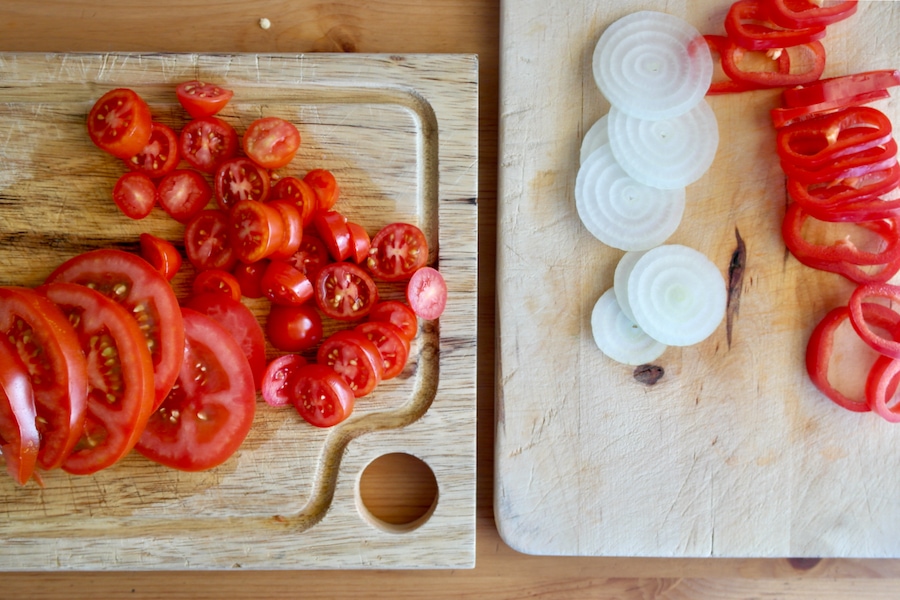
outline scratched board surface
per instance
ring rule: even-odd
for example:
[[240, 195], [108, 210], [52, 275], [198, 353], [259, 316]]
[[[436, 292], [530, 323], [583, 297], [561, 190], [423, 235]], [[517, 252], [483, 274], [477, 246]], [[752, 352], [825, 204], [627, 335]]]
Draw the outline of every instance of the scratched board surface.
[[[189, 474], [159, 466], [135, 454], [97, 475], [77, 477], [58, 471], [43, 474], [44, 486], [16, 487], [8, 477], [0, 483], [0, 570], [99, 569], [465, 567], [474, 562], [475, 452], [475, 382], [477, 62], [473, 56], [259, 55], [6, 55], [0, 58], [0, 285], [37, 285], [62, 261], [90, 248], [115, 247], [137, 252], [139, 233], [147, 231], [182, 246], [184, 227], [157, 210], [142, 222], [126, 219], [110, 200], [110, 190], [125, 166], [92, 146], [86, 134], [85, 115], [103, 92], [118, 86], [135, 88], [147, 101], [157, 119], [179, 129], [186, 119], [174, 96], [175, 83], [197, 77], [234, 89], [235, 97], [220, 116], [241, 132], [260, 115], [280, 116], [296, 124], [304, 141], [295, 160], [277, 173], [301, 176], [313, 167], [333, 170], [342, 190], [337, 208], [371, 234], [392, 221], [411, 221], [423, 229], [429, 241], [429, 262], [445, 274], [451, 300], [439, 321], [421, 323], [406, 370], [357, 403], [353, 416], [336, 428], [320, 430], [305, 424], [295, 411], [270, 408], [259, 399], [253, 429], [238, 453], [218, 468]], [[359, 476], [373, 459], [396, 451], [420, 458], [436, 476], [439, 493], [433, 509], [414, 525], [398, 529], [370, 515], [359, 496]], [[188, 262], [172, 284], [179, 299], [188, 295], [193, 271]], [[244, 300], [264, 325], [268, 309], [266, 300]], [[399, 285], [382, 287], [383, 298], [401, 299], [403, 290]], [[326, 319], [326, 333], [338, 327]], [[269, 359], [280, 354], [268, 346]]]
[[[530, 0], [503, 4], [500, 189], [497, 276], [499, 320], [495, 513], [503, 539], [522, 552], [558, 555], [900, 557], [900, 428], [870, 414], [854, 414], [839, 408], [818, 393], [805, 375], [804, 352], [811, 330], [829, 309], [847, 301], [853, 286], [836, 275], [812, 271], [787, 254], [779, 232], [786, 205], [783, 174], [774, 153], [774, 132], [767, 112], [779, 103], [779, 92], [763, 91], [709, 98], [719, 124], [720, 144], [712, 167], [702, 179], [689, 186], [684, 220], [670, 241], [692, 246], [710, 256], [726, 280], [734, 277], [727, 320], [708, 340], [693, 347], [668, 349], [652, 366], [639, 371], [604, 358], [591, 340], [590, 311], [598, 296], [612, 285], [614, 268], [622, 253], [604, 246], [581, 227], [575, 208], [573, 192], [582, 135], [609, 108], [590, 76], [591, 54], [603, 30], [616, 19], [637, 10], [660, 10], [686, 19], [703, 33], [723, 34], [727, 0], [550, 3]], [[900, 67], [900, 2], [862, 2], [855, 17], [830, 27], [823, 42], [827, 52], [826, 76]], [[900, 106], [895, 97], [873, 104], [899, 123]]]

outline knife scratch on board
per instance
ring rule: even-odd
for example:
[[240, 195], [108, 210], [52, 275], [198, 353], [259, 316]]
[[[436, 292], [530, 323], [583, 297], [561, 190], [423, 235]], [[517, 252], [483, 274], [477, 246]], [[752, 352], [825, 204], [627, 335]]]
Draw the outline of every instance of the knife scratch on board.
[[732, 341], [734, 318], [738, 315], [744, 275], [746, 267], [746, 247], [743, 239], [737, 227], [735, 227], [736, 247], [732, 254], [728, 272], [729, 273], [727, 297], [726, 320], [726, 336], [729, 349], [732, 347]]

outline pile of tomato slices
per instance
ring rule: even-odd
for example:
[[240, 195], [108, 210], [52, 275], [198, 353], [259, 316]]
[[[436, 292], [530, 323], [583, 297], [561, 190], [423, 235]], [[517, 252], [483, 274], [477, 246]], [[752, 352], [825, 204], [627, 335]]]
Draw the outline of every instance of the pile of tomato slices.
[[[9, 473], [21, 486], [55, 468], [83, 476], [114, 465], [132, 450], [163, 465], [186, 471], [208, 470], [231, 458], [251, 430], [259, 392], [270, 406], [294, 406], [307, 423], [320, 427], [336, 426], [350, 415], [357, 399], [373, 392], [379, 383], [404, 372], [421, 319], [438, 319], [447, 305], [447, 285], [439, 271], [428, 266], [427, 236], [414, 224], [398, 222], [383, 227], [371, 237], [362, 225], [349, 221], [335, 208], [341, 193], [334, 173], [312, 168], [302, 178], [274, 171], [290, 165], [301, 143], [296, 125], [271, 115], [253, 121], [241, 135], [219, 113], [233, 96], [232, 90], [194, 80], [179, 85], [174, 92], [190, 117], [180, 132], [154, 120], [150, 108], [136, 91], [118, 87], [97, 100], [87, 118], [88, 134], [97, 147], [124, 163], [123, 174], [113, 188], [112, 199], [127, 217], [140, 220], [159, 208], [184, 225], [183, 244], [145, 232], [139, 238], [140, 254], [114, 249], [96, 249], [64, 261], [38, 288], [0, 287], [0, 359], [0, 449]], [[171, 282], [186, 263], [192, 266], [191, 294], [178, 302]], [[270, 308], [264, 328], [242, 299], [267, 298]], [[405, 287], [405, 299], [382, 299], [380, 282]], [[279, 354], [267, 363], [267, 344]]]

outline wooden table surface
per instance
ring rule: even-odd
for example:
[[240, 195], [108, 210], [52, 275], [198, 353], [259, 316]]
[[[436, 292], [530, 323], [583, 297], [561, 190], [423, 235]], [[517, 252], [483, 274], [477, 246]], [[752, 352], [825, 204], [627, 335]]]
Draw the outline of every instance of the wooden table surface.
[[[433, 0], [429, 2], [348, 0], [337, 4], [308, 0], [161, 0], [152, 4], [116, 0], [3, 0], [0, 4], [0, 51], [297, 52], [477, 53], [480, 57], [479, 288], [477, 566], [471, 571], [294, 571], [27, 573], [0, 573], [0, 598], [217, 598], [281, 597], [372, 598], [471, 597], [486, 598], [689, 598], [694, 599], [781, 598], [896, 598], [900, 592], [900, 561], [779, 559], [771, 560], [719, 559], [714, 560], [544, 557], [520, 555], [505, 545], [494, 526], [492, 504], [494, 401], [494, 281], [496, 233], [500, 11], [498, 0]], [[261, 17], [271, 20], [267, 31], [259, 26]]]

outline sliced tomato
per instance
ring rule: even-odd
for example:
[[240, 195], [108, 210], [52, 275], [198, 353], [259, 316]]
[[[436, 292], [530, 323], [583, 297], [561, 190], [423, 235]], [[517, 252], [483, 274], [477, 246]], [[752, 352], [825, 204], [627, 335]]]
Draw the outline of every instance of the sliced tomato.
[[272, 260], [269, 264], [262, 278], [261, 283], [264, 296], [275, 304], [288, 305], [298, 305], [303, 304], [312, 299], [314, 292], [313, 284], [303, 273], [291, 265], [285, 262]]
[[166, 175], [158, 184], [157, 199], [162, 209], [173, 218], [181, 223], [186, 223], [206, 207], [213, 194], [212, 188], [203, 176], [197, 172], [189, 169], [178, 169]]
[[81, 475], [94, 473], [117, 462], [135, 446], [153, 409], [155, 397], [153, 364], [146, 340], [137, 320], [120, 304], [97, 291], [84, 286], [71, 283], [53, 283], [38, 289], [58, 306], [75, 329], [83, 352], [87, 359], [89, 382], [86, 415], [80, 439], [62, 465], [64, 471]]
[[182, 256], [171, 242], [148, 233], [143, 233], [139, 236], [141, 252], [141, 256], [168, 280], [171, 281], [179, 271], [182, 265]]
[[229, 209], [240, 201], [255, 201], [262, 202], [267, 199], [270, 187], [270, 177], [266, 170], [247, 158], [234, 158], [222, 162], [215, 172], [214, 182], [216, 199], [219, 206], [224, 209]]
[[345, 420], [352, 412], [355, 402], [355, 397], [348, 383], [332, 368], [325, 365], [312, 363], [299, 368], [292, 376], [292, 402], [297, 411], [307, 422], [316, 427], [332, 427]]
[[179, 139], [179, 150], [183, 159], [193, 167], [205, 173], [214, 174], [218, 166], [227, 160], [237, 155], [239, 148], [239, 139], [237, 133], [231, 125], [216, 117], [211, 116], [193, 119], [183, 126]]
[[317, 199], [317, 211], [326, 211], [331, 210], [336, 203], [340, 194], [340, 190], [336, 179], [333, 173], [326, 169], [315, 169], [308, 172], [303, 179], [313, 190]]
[[357, 223], [348, 221], [347, 226], [350, 233], [350, 243], [351, 251], [348, 258], [359, 264], [365, 263], [367, 259], [371, 245], [370, 237], [363, 226]]
[[311, 281], [315, 281], [319, 272], [330, 260], [327, 248], [322, 240], [315, 236], [308, 233], [304, 233], [300, 246], [296, 252], [287, 261], [305, 274]]
[[261, 389], [262, 397], [267, 404], [274, 407], [282, 407], [291, 404], [291, 388], [293, 375], [303, 366], [307, 364], [306, 359], [298, 354], [286, 354], [275, 359], [269, 363], [264, 374]]
[[70, 259], [61, 265], [47, 277], [46, 283], [65, 282], [77, 283], [95, 289], [118, 302], [137, 320], [151, 353], [155, 376], [155, 406], [163, 401], [177, 378], [183, 356], [184, 340], [184, 331], [177, 299], [169, 283], [162, 274], [137, 255], [114, 249], [100, 249], [84, 253]]
[[332, 368], [343, 378], [347, 381], [356, 398], [360, 398], [372, 392], [383, 377], [383, 363], [377, 347], [368, 337], [358, 330], [339, 330], [323, 341], [317, 353], [317, 362]]
[[28, 370], [12, 343], [0, 335], [0, 452], [10, 476], [20, 485], [25, 485], [31, 478], [35, 468], [40, 444], [40, 435], [37, 428], [37, 417], [33, 387]]
[[313, 217], [312, 223], [318, 236], [324, 243], [332, 259], [336, 261], [342, 261], [350, 258], [352, 251], [350, 230], [347, 224], [347, 219], [337, 211], [318, 211]]
[[240, 286], [242, 296], [255, 299], [264, 297], [261, 280], [270, 261], [264, 259], [252, 263], [248, 263], [238, 262], [234, 267], [232, 273]]
[[187, 307], [210, 317], [229, 332], [237, 342], [246, 357], [254, 377], [254, 383], [258, 390], [266, 366], [265, 355], [265, 338], [262, 328], [253, 313], [240, 301], [216, 292], [208, 292], [190, 297], [183, 305]]
[[316, 303], [320, 310], [328, 316], [340, 320], [355, 320], [364, 318], [378, 300], [378, 290], [373, 280], [363, 269], [352, 263], [331, 263], [322, 268], [316, 279]]
[[397, 376], [403, 371], [408, 361], [410, 349], [410, 341], [398, 327], [388, 322], [371, 320], [356, 326], [355, 330], [362, 334], [374, 344], [378, 350], [382, 363], [382, 379], [386, 380]]
[[243, 137], [243, 148], [246, 155], [257, 164], [266, 169], [276, 169], [287, 165], [294, 157], [300, 147], [301, 137], [299, 132], [294, 124], [277, 117], [263, 117], [252, 122], [248, 127]]
[[409, 305], [416, 315], [427, 320], [437, 319], [444, 312], [448, 297], [448, 292], [446, 283], [440, 272], [430, 267], [423, 267], [414, 273], [408, 284], [406, 294]]
[[157, 201], [157, 188], [153, 181], [145, 174], [138, 172], [129, 172], [120, 176], [113, 188], [112, 195], [114, 202], [123, 214], [132, 219], [142, 219], [150, 215]]
[[397, 222], [387, 225], [377, 232], [372, 240], [366, 265], [369, 270], [375, 277], [384, 281], [401, 281], [408, 280], [416, 271], [427, 263], [428, 257], [428, 247], [426, 238], [422, 230], [413, 224]]
[[301, 216], [302, 225], [304, 228], [308, 227], [311, 223], [313, 215], [317, 209], [317, 199], [315, 193], [308, 183], [303, 180], [290, 176], [280, 178], [273, 186], [270, 191], [270, 200], [281, 199], [288, 200], [297, 206]]
[[242, 295], [240, 283], [234, 275], [226, 271], [219, 269], [208, 269], [198, 273], [195, 277], [192, 283], [192, 292], [195, 296], [207, 293], [220, 293], [236, 301], [240, 301]]
[[279, 305], [275, 304], [271, 307], [266, 324], [266, 331], [269, 342], [277, 349], [288, 352], [300, 352], [312, 348], [321, 341], [323, 334], [323, 326], [322, 319], [315, 307], [309, 304], [295, 305]]
[[179, 102], [192, 118], [199, 118], [215, 115], [223, 109], [234, 95], [233, 91], [211, 83], [194, 80], [179, 83], [176, 89], [176, 96]]
[[147, 145], [135, 155], [125, 160], [126, 166], [133, 171], [142, 173], [153, 179], [158, 179], [175, 170], [180, 160], [178, 136], [173, 129], [164, 124], [154, 121], [151, 125], [151, 133]]
[[192, 265], [198, 270], [213, 269], [230, 270], [237, 262], [237, 258], [231, 246], [230, 237], [230, 226], [228, 214], [220, 210], [208, 209], [200, 212], [188, 223], [185, 232], [185, 252]]
[[37, 459], [38, 465], [45, 470], [55, 469], [61, 465], [81, 436], [85, 413], [88, 384], [87, 365], [76, 333], [66, 317], [54, 303], [31, 289], [15, 287], [0, 287], [0, 334], [13, 345], [23, 363], [27, 367], [34, 393], [41, 443]]
[[379, 301], [373, 307], [369, 315], [369, 321], [382, 321], [390, 323], [396, 326], [408, 340], [412, 340], [416, 335], [418, 331], [418, 323], [417, 316], [409, 306], [399, 301], [393, 300]]
[[269, 204], [251, 200], [240, 200], [234, 204], [230, 212], [230, 243], [238, 259], [243, 262], [250, 263], [269, 257], [281, 246], [284, 238], [284, 225], [280, 211]]
[[291, 258], [299, 249], [302, 242], [303, 234], [303, 227], [300, 213], [296, 205], [286, 199], [268, 201], [269, 205], [277, 208], [281, 216], [284, 229], [283, 241], [279, 247], [270, 257], [274, 260], [283, 260]]
[[87, 120], [87, 127], [90, 138], [97, 147], [118, 158], [127, 159], [139, 153], [146, 146], [150, 139], [152, 126], [152, 117], [146, 102], [133, 90], [125, 88], [118, 88], [109, 91], [100, 97], [89, 112]]
[[224, 328], [209, 317], [185, 307], [182, 311], [185, 335], [181, 365], [177, 381], [157, 411], [152, 414], [135, 449], [149, 459], [167, 466], [186, 471], [200, 471], [216, 467], [230, 458], [245, 440], [251, 428], [255, 412], [256, 394], [250, 365], [239, 345]]

